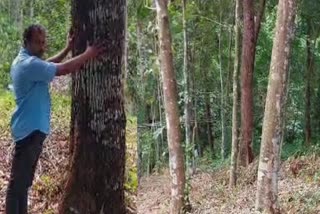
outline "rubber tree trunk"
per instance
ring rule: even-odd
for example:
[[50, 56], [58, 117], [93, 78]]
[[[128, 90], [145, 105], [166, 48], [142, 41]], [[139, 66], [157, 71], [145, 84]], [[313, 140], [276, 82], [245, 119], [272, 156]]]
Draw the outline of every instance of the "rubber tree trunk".
[[84, 51], [88, 43], [99, 40], [104, 41], [108, 51], [103, 55], [101, 59], [88, 62], [80, 71], [72, 75], [72, 119], [71, 142], [74, 142], [69, 175], [59, 209], [59, 213], [64, 214], [74, 213], [85, 214], [108, 213], [117, 213], [121, 214], [126, 213], [124, 195], [125, 149], [125, 138], [126, 118], [124, 107], [122, 68], [125, 42], [125, 20], [126, 4], [125, 0], [95, 0], [91, 1], [77, 0], [72, 2], [72, 22], [76, 37], [74, 54], [77, 55]]
[[294, 33], [294, 23], [296, 12], [296, 0], [279, 0], [276, 25], [276, 31], [273, 44], [272, 57], [271, 62], [268, 88], [265, 107], [265, 111], [263, 124], [261, 145], [259, 165], [256, 201], [256, 209], [264, 213], [280, 213], [278, 202], [278, 177], [280, 162], [281, 141], [283, 132], [283, 118], [286, 101], [287, 80], [289, 67], [290, 63], [289, 63], [291, 48], [291, 44]]
[[181, 145], [182, 139], [180, 127], [178, 104], [178, 96], [177, 85], [174, 71], [171, 36], [167, 4], [167, 0], [156, 0], [156, 6], [159, 29], [160, 53], [160, 60], [161, 72], [163, 83], [164, 104], [166, 115], [167, 134], [168, 140], [171, 181], [171, 200], [170, 213], [174, 214], [181, 213], [183, 209], [184, 203], [185, 176], [184, 163], [184, 153]]
[[314, 61], [314, 57], [313, 55], [311, 33], [312, 32], [311, 27], [312, 27], [310, 22], [308, 19], [307, 24], [308, 29], [307, 32], [307, 38], [306, 42], [307, 52], [307, 60], [305, 78], [305, 144], [310, 146], [311, 142], [312, 133], [311, 120], [311, 99], [312, 101], [311, 84], [313, 71]]
[[[225, 87], [224, 89], [225, 85], [223, 76], [223, 71], [222, 52], [222, 38], [223, 30], [221, 25], [220, 24], [219, 40], [219, 61], [220, 81], [220, 85], [221, 95], [220, 99], [221, 103], [220, 102], [221, 108], [221, 155], [222, 159], [225, 159], [227, 155], [226, 152], [227, 143], [226, 134], [226, 122], [225, 111], [226, 103], [225, 105], [226, 100], [225, 91], [224, 93]], [[220, 9], [220, 23], [222, 22], [222, 9]]]
[[239, 89], [239, 79], [240, 57], [240, 43], [241, 31], [240, 26], [241, 22], [240, 18], [241, 10], [241, 2], [240, 0], [236, 0], [235, 15], [235, 57], [234, 61], [233, 84], [233, 97], [232, 120], [232, 138], [231, 159], [231, 163], [230, 176], [229, 187], [231, 188], [235, 186], [236, 185], [237, 177], [237, 157], [239, 145]]
[[187, 25], [186, 16], [186, 8], [187, 0], [183, 0], [183, 24], [184, 46], [184, 53], [183, 57], [184, 57], [183, 63], [184, 85], [184, 105], [185, 127], [185, 132], [186, 154], [186, 160], [187, 172], [191, 170], [192, 151], [191, 147], [192, 135], [192, 126], [191, 121], [192, 107], [191, 109], [192, 100], [190, 94], [190, 81], [188, 61], [189, 50], [188, 43]]
[[253, 76], [255, 56], [255, 41], [254, 18], [254, 0], [243, 0], [244, 29], [243, 33], [242, 50], [241, 77], [241, 123], [242, 141], [240, 146], [239, 165], [246, 166], [253, 161], [252, 141], [253, 135]]
[[239, 151], [239, 166], [246, 166], [252, 162], [254, 158], [252, 147], [253, 135], [254, 116], [253, 107], [253, 77], [255, 57], [256, 47], [260, 30], [261, 22], [264, 12], [265, 8], [266, 0], [260, 0], [258, 9], [256, 13], [256, 20], [255, 22], [254, 4], [254, 0], [243, 0], [243, 5], [244, 25], [242, 45], [241, 81], [241, 141]]

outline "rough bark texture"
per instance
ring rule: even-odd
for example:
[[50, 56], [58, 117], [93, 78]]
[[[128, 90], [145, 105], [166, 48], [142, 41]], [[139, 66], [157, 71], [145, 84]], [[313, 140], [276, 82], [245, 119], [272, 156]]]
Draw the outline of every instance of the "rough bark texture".
[[262, 19], [265, 11], [266, 0], [260, 0], [257, 11], [255, 17], [254, 10], [254, 0], [243, 0], [244, 26], [244, 31], [242, 45], [243, 46], [242, 53], [241, 76], [241, 133], [241, 141], [239, 153], [239, 165], [246, 166], [253, 161], [254, 155], [252, 150], [253, 132], [254, 115], [253, 108], [253, 77], [255, 57], [256, 47], [260, 30], [261, 24]]
[[234, 187], [236, 185], [237, 177], [237, 158], [239, 143], [239, 134], [238, 130], [239, 126], [239, 116], [238, 118], [239, 110], [239, 92], [238, 94], [239, 86], [239, 78], [240, 56], [240, 39], [241, 35], [240, 24], [240, 16], [241, 10], [240, 6], [241, 2], [240, 0], [236, 0], [235, 17], [236, 21], [235, 22], [235, 58], [234, 62], [233, 83], [233, 98], [232, 121], [232, 139], [231, 158], [230, 179], [229, 184], [230, 188]]
[[283, 132], [283, 116], [285, 108], [286, 99], [287, 81], [289, 66], [289, 62], [291, 47], [291, 43], [293, 36], [294, 22], [296, 10], [296, 0], [280, 0], [278, 6], [275, 38], [274, 38], [268, 89], [266, 101], [263, 125], [261, 147], [259, 164], [256, 206], [256, 210], [271, 213], [279, 213], [278, 196], [278, 176], [280, 161], [280, 152], [281, 144], [280, 144]]
[[174, 214], [181, 213], [183, 208], [185, 181], [184, 160], [184, 156], [181, 144], [182, 139], [181, 135], [178, 106], [178, 97], [176, 81], [173, 64], [173, 56], [171, 46], [171, 36], [167, 4], [167, 0], [156, 0], [156, 5], [159, 30], [160, 52], [160, 61], [162, 78], [163, 82], [164, 102], [166, 117], [167, 132], [169, 152], [170, 173], [172, 178], [171, 195], [171, 202], [170, 213]]
[[74, 54], [77, 55], [85, 50], [87, 43], [99, 40], [106, 41], [107, 50], [102, 59], [88, 62], [80, 71], [72, 76], [72, 107], [73, 121], [71, 135], [71, 142], [74, 142], [69, 175], [62, 200], [59, 209], [59, 213], [64, 214], [74, 213], [85, 214], [94, 214], [101, 213], [120, 214], [125, 213], [124, 188], [125, 156], [125, 136], [126, 118], [124, 108], [122, 73], [125, 33], [125, 0], [109, 0], [79, 1], [73, 0], [72, 5], [72, 21], [76, 37]]
[[242, 139], [239, 152], [239, 166], [246, 166], [253, 161], [252, 141], [253, 135], [253, 76], [255, 56], [255, 40], [254, 17], [254, 0], [243, 0], [244, 26], [242, 46], [241, 81], [241, 125]]
[[[185, 138], [186, 148], [189, 150], [192, 139], [192, 134], [191, 129], [192, 131], [191, 116], [192, 111], [191, 106], [192, 102], [190, 94], [190, 78], [189, 74], [188, 57], [189, 53], [188, 55], [189, 50], [188, 45], [187, 25], [186, 18], [186, 8], [187, 0], [183, 0], [183, 24], [184, 46], [184, 58], [183, 65], [184, 83], [185, 81], [184, 90], [184, 105], [185, 127]], [[192, 153], [187, 150], [186, 153], [186, 158], [187, 172], [191, 169], [191, 165]]]

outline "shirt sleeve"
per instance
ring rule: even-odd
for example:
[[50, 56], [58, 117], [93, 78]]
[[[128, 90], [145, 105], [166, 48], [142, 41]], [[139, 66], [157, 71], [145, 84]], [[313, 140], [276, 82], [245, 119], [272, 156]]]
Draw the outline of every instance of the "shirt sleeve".
[[28, 78], [32, 81], [38, 81], [51, 82], [54, 78], [56, 74], [57, 70], [57, 66], [54, 63], [45, 61], [37, 57], [32, 57], [32, 58], [28, 66], [27, 65], [28, 74]]

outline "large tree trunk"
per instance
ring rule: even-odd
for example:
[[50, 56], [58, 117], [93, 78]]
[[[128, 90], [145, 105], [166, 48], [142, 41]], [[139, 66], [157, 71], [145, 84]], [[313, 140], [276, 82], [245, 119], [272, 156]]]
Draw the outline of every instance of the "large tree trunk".
[[191, 129], [192, 131], [191, 120], [191, 115], [192, 111], [191, 106], [192, 102], [190, 94], [190, 81], [188, 61], [189, 50], [188, 45], [187, 23], [186, 20], [186, 8], [187, 0], [183, 0], [183, 24], [184, 46], [184, 56], [183, 67], [184, 81], [185, 85], [184, 86], [184, 105], [185, 127], [185, 132], [186, 154], [186, 160], [187, 172], [191, 170], [192, 151], [190, 152], [191, 141], [192, 139], [192, 134]]
[[291, 47], [291, 43], [294, 33], [294, 22], [296, 10], [296, 0], [279, 0], [276, 27], [276, 32], [273, 44], [272, 58], [270, 68], [269, 84], [266, 101], [263, 125], [261, 147], [259, 164], [256, 205], [256, 210], [271, 213], [280, 213], [278, 202], [278, 176], [280, 161], [281, 140], [283, 132], [283, 117], [285, 108], [288, 72], [290, 63], [289, 62]]
[[239, 116], [238, 118], [239, 112], [239, 79], [240, 57], [240, 41], [241, 33], [240, 24], [241, 2], [240, 0], [236, 0], [235, 17], [235, 58], [234, 62], [233, 85], [233, 98], [232, 121], [232, 138], [231, 159], [230, 180], [229, 184], [230, 188], [234, 187], [236, 185], [237, 177], [237, 158], [239, 143]]
[[73, 156], [71, 160], [71, 167], [59, 211], [60, 214], [74, 213], [85, 214], [108, 213], [125, 213], [124, 186], [125, 158], [125, 136], [126, 118], [124, 108], [124, 102], [122, 76], [122, 69], [125, 34], [125, 0], [85, 1], [73, 1], [72, 2], [72, 21], [76, 37], [76, 47], [73, 54], [77, 55], [85, 50], [87, 43], [100, 39], [106, 42], [108, 52], [104, 55], [103, 59], [91, 61], [84, 66], [80, 72], [72, 75], [72, 103], [73, 123], [71, 133], [71, 140], [74, 144]]
[[171, 34], [170, 30], [167, 0], [156, 0], [156, 5], [159, 28], [160, 54], [160, 61], [162, 78], [163, 82], [164, 102], [166, 116], [167, 132], [169, 151], [170, 172], [172, 180], [171, 193], [171, 202], [170, 213], [175, 214], [182, 212], [183, 206], [185, 182], [184, 159], [183, 150], [181, 144], [182, 139], [181, 135], [178, 106], [178, 97], [176, 81], [173, 64], [173, 57], [171, 45]]

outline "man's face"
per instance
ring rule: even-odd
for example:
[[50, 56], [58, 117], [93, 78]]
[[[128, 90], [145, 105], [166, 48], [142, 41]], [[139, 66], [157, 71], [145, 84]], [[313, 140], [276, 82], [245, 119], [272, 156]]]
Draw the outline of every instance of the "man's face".
[[47, 46], [46, 37], [46, 33], [43, 31], [37, 30], [33, 32], [32, 35], [31, 42], [30, 40], [28, 47], [29, 45], [29, 50], [32, 54], [33, 55], [38, 56], [36, 57], [42, 58], [43, 55], [46, 50]]

